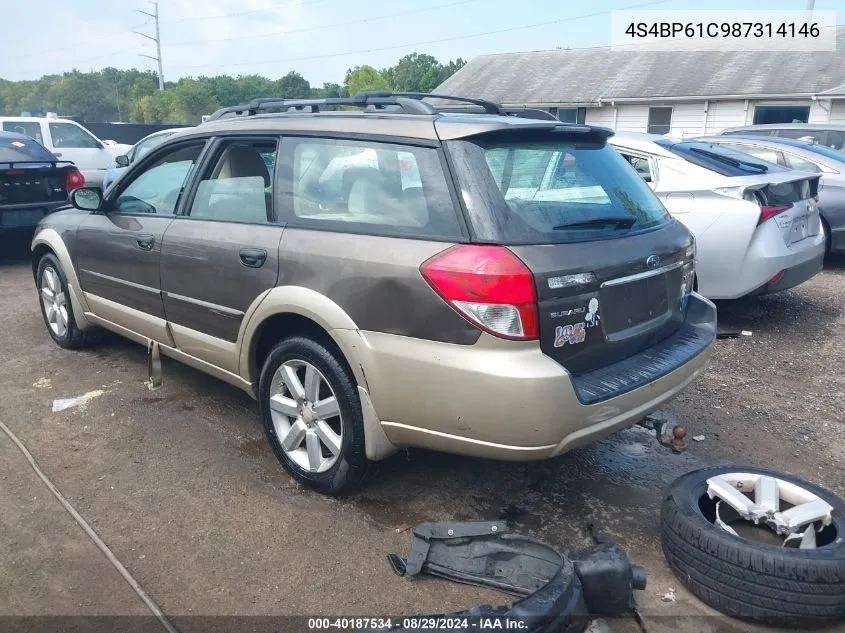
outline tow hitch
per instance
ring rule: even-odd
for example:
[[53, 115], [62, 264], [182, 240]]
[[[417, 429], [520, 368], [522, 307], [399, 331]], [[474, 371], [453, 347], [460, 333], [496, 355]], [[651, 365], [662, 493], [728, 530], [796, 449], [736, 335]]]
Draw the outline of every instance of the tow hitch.
[[688, 450], [688, 444], [685, 439], [687, 433], [686, 428], [679, 424], [674, 424], [669, 421], [651, 417], [647, 417], [637, 424], [643, 427], [655, 431], [658, 442], [662, 445], [672, 449], [676, 453], [680, 453]]

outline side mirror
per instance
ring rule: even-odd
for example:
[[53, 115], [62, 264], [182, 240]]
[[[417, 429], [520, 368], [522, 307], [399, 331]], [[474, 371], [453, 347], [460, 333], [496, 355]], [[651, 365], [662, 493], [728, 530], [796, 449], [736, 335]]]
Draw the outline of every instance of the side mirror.
[[115, 162], [118, 167], [128, 167], [130, 163], [129, 157], [126, 155], [119, 155], [115, 157]]
[[80, 188], [72, 191], [70, 195], [70, 202], [77, 209], [89, 211], [95, 211], [99, 210], [103, 200], [101, 190], [94, 188]]

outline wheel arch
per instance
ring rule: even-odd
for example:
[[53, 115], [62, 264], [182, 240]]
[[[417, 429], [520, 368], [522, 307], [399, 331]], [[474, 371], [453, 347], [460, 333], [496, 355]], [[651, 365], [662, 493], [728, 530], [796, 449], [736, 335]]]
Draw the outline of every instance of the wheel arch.
[[81, 288], [80, 283], [69, 252], [59, 233], [54, 228], [43, 228], [35, 234], [31, 245], [33, 277], [37, 275], [38, 264], [45, 254], [52, 254], [57, 258], [67, 281], [71, 303], [78, 328], [83, 331], [94, 326], [86, 318], [85, 313], [90, 311]]
[[350, 371], [357, 386], [364, 420], [366, 455], [371, 460], [384, 459], [398, 450], [388, 439], [371, 401], [364, 367], [369, 364], [366, 344], [358, 334], [356, 324], [340, 306], [324, 295], [305, 287], [285, 286], [269, 290], [255, 300], [245, 316], [239, 338], [239, 375], [253, 385], [253, 390], [257, 395], [257, 384], [263, 362], [273, 345], [284, 336], [306, 335], [319, 341], [336, 350]]

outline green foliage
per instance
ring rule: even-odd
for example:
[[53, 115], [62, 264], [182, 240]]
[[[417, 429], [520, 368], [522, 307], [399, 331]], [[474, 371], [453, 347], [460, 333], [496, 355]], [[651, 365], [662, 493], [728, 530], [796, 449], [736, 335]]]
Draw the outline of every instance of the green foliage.
[[345, 85], [347, 90], [350, 95], [354, 95], [359, 92], [364, 91], [389, 90], [390, 86], [386, 77], [381, 73], [371, 66], [367, 65], [353, 67], [347, 71], [345, 79]]
[[466, 63], [460, 58], [443, 64], [430, 55], [414, 53], [401, 58], [395, 66], [380, 71], [367, 64], [348, 69], [343, 84], [329, 83], [313, 88], [301, 74], [293, 70], [276, 80], [257, 75], [240, 75], [236, 77], [224, 75], [183, 78], [176, 82], [167, 82], [164, 91], [159, 91], [157, 74], [151, 71], [124, 70], [108, 67], [96, 72], [81, 72], [75, 69], [60, 75], [46, 75], [37, 80], [15, 81], [0, 80], [0, 115], [16, 116], [23, 112], [55, 112], [60, 115], [81, 117], [85, 121], [124, 121], [150, 123], [173, 123], [190, 125], [199, 123], [202, 115], [211, 113], [220, 107], [245, 103], [258, 97], [277, 96], [288, 98], [332, 98], [348, 96], [362, 90], [390, 90], [408, 92], [430, 92]]

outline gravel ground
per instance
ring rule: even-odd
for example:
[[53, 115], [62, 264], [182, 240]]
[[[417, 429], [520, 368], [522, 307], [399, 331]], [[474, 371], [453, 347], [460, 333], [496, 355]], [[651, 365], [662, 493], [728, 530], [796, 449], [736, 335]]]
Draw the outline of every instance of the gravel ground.
[[[52, 343], [41, 322], [25, 246], [0, 244], [6, 260], [0, 264], [0, 335], [0, 418], [22, 439], [44, 471], [181, 631], [209, 629], [193, 616], [411, 613], [434, 612], [508, 600], [497, 593], [434, 579], [410, 581], [391, 574], [384, 555], [408, 551], [407, 526], [430, 520], [508, 519], [514, 528], [567, 550], [588, 543], [589, 524], [626, 547], [633, 561], [647, 568], [650, 586], [637, 597], [647, 633], [763, 630], [719, 616], [685, 592], [664, 563], [657, 536], [659, 508], [664, 487], [685, 471], [711, 464], [738, 463], [779, 469], [817, 482], [845, 495], [845, 422], [842, 402], [845, 395], [845, 259], [831, 260], [823, 273], [796, 289], [776, 296], [719, 304], [721, 330], [752, 330], [753, 336], [719, 341], [706, 373], [662, 412], [704, 439], [679, 456], [656, 444], [651, 433], [638, 427], [551, 461], [515, 465], [412, 450], [386, 461], [363, 490], [344, 500], [327, 499], [302, 489], [283, 473], [263, 438], [256, 407], [246, 395], [192, 369], [164, 360], [164, 387], [152, 393], [145, 388], [145, 349], [113, 337], [81, 353], [61, 350]], [[91, 542], [53, 499], [5, 435], [0, 434], [0, 615], [138, 615], [144, 608]], [[53, 414], [52, 400], [93, 393], [85, 405]], [[613, 631], [642, 631], [632, 618], [609, 623]], [[678, 595], [674, 603], [660, 600], [672, 588]]]

